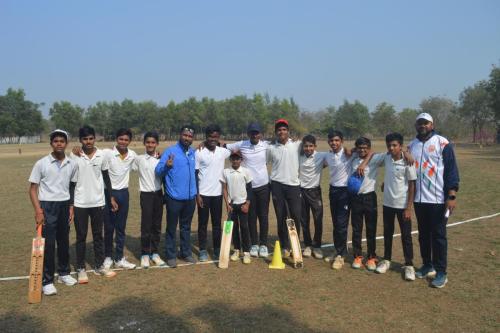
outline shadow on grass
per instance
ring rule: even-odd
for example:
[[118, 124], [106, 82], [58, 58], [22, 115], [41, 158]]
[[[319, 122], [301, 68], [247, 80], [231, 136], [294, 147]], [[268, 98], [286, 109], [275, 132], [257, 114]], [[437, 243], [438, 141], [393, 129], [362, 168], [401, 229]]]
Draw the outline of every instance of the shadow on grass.
[[14, 311], [10, 311], [0, 317], [0, 330], [5, 333], [10, 332], [17, 332], [15, 333], [24, 332], [31, 332], [35, 333], [42, 332], [48, 332], [42, 320], [29, 315], [19, 313]]

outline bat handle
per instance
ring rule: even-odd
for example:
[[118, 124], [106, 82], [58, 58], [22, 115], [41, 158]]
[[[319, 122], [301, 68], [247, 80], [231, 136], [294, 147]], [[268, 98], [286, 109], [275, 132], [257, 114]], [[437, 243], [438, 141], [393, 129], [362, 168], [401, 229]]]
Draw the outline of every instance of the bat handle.
[[42, 236], [42, 224], [41, 224], [37, 226], [37, 237], [41, 238]]

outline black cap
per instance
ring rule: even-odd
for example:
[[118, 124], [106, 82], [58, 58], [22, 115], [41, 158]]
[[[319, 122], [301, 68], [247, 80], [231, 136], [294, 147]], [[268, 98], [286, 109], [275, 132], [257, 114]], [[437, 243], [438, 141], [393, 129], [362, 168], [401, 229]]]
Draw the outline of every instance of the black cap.
[[247, 127], [247, 132], [257, 132], [261, 133], [262, 131], [261, 126], [257, 123], [256, 122], [254, 123], [249, 124], [248, 129]]

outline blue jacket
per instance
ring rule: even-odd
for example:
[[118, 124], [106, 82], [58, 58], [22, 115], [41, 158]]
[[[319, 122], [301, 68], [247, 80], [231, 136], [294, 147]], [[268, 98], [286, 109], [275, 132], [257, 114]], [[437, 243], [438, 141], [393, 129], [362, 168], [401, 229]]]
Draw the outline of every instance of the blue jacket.
[[[186, 152], [182, 146], [178, 141], [176, 144], [169, 147], [163, 152], [159, 162], [154, 170], [158, 176], [162, 177], [164, 181], [165, 194], [176, 200], [189, 200], [194, 199], [197, 194], [195, 171], [195, 150], [190, 147]], [[174, 154], [173, 165], [170, 169], [166, 166], [166, 162], [169, 158], [170, 154]]]

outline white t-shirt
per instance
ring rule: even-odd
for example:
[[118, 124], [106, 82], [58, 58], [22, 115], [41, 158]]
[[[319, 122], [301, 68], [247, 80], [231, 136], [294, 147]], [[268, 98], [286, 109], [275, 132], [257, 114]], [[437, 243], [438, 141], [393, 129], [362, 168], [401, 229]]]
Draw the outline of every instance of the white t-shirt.
[[301, 145], [301, 141], [292, 141], [290, 138], [284, 145], [278, 142], [269, 145], [267, 152], [267, 161], [272, 164], [270, 179], [283, 184], [293, 186], [299, 186], [300, 183], [298, 175], [299, 171], [299, 152]]
[[139, 188], [141, 192], [155, 192], [161, 190], [162, 181], [160, 177], [155, 174], [155, 169], [159, 161], [159, 159], [146, 153], [137, 156], [133, 165], [132, 168], [135, 172], [137, 169], [139, 176]]
[[328, 153], [324, 152], [320, 152], [314, 151], [308, 158], [305, 154], [299, 156], [299, 174], [300, 186], [303, 188], [314, 188], [320, 186], [320, 182], [321, 174], [326, 162], [326, 158]]
[[222, 195], [222, 187], [220, 181], [220, 179], [224, 169], [225, 161], [230, 155], [231, 151], [225, 148], [222, 148], [217, 146], [213, 152], [204, 147], [201, 151], [196, 151], [195, 158], [195, 169], [198, 170], [199, 188], [199, 194], [205, 196], [218, 196]]
[[66, 156], [63, 161], [59, 161], [49, 154], [36, 162], [29, 177], [29, 183], [39, 184], [38, 191], [38, 199], [41, 201], [66, 201], [70, 199], [69, 187], [71, 179], [74, 174], [76, 165], [71, 159]]
[[332, 152], [327, 153], [326, 160], [329, 168], [330, 178], [330, 185], [336, 187], [347, 187], [348, 178], [350, 175], [351, 166], [351, 162], [352, 158], [347, 156], [343, 147], [338, 153]]
[[229, 150], [234, 151], [239, 150], [243, 157], [241, 165], [242, 166], [248, 169], [253, 178], [252, 185], [253, 188], [258, 188], [268, 184], [269, 182], [269, 177], [266, 165], [266, 152], [270, 142], [260, 140], [255, 146], [249, 140], [245, 140], [225, 145]]
[[242, 204], [246, 202], [247, 198], [246, 184], [252, 182], [252, 177], [248, 169], [241, 166], [237, 169], [229, 168], [224, 169], [222, 177], [221, 176], [220, 181], [227, 184], [228, 190], [228, 198], [230, 203], [237, 204]]
[[409, 181], [416, 180], [417, 176], [415, 166], [406, 165], [406, 161], [402, 158], [396, 161], [395, 162], [390, 154], [386, 154], [384, 161], [385, 170], [384, 183], [384, 200], [383, 202], [384, 206], [400, 209], [404, 209], [407, 207], [408, 191], [408, 185]]
[[133, 150], [129, 149], [126, 157], [122, 160], [116, 146], [111, 149], [104, 149], [105, 155], [108, 160], [109, 166], [109, 174], [113, 191], [114, 190], [118, 190], [128, 188], [129, 184], [129, 174], [135, 159], [137, 155]]
[[[376, 181], [378, 171], [378, 167], [382, 165], [387, 154], [385, 153], [379, 153], [373, 155], [367, 166], [364, 171], [364, 178], [358, 194], [364, 194], [369, 193], [375, 191]], [[359, 167], [364, 160], [358, 157], [354, 157], [352, 161], [351, 168], [351, 175]]]
[[102, 174], [102, 170], [109, 170], [108, 162], [103, 151], [97, 148], [91, 159], [83, 153], [80, 157], [71, 153], [71, 157], [77, 166], [77, 169], [71, 182], [76, 182], [74, 202], [74, 207], [85, 208], [101, 207], [105, 205], [104, 187], [104, 182]]

